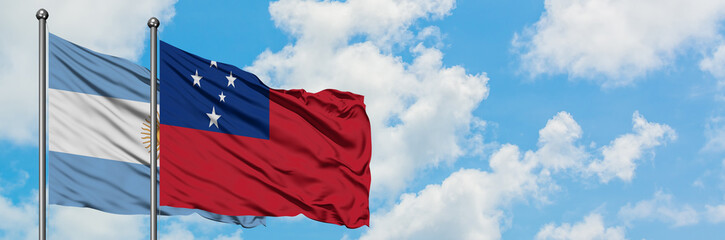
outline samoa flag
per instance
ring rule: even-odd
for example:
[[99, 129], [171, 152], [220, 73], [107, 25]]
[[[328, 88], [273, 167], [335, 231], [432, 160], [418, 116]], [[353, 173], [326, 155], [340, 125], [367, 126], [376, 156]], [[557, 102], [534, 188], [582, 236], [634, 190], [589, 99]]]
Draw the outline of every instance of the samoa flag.
[[302, 214], [314, 220], [355, 228], [369, 224], [369, 203], [371, 143], [370, 123], [365, 111], [364, 97], [353, 93], [327, 89], [313, 94], [302, 90], [282, 90], [269, 88], [254, 75], [231, 65], [209, 60], [184, 51], [162, 41], [160, 45], [160, 204], [165, 206], [200, 209], [224, 215], [289, 216]]

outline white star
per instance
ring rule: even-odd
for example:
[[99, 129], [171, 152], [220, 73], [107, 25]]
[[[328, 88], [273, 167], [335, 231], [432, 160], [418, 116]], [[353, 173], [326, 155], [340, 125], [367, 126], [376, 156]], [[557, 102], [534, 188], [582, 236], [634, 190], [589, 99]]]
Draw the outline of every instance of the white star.
[[193, 81], [193, 85], [198, 85], [200, 88], [200, 81], [202, 78], [203, 77], [198, 75], [198, 70], [196, 70], [195, 74], [190, 76], [192, 77], [194, 82]]
[[220, 98], [220, 102], [225, 102], [225, 97], [226, 97], [223, 93], [222, 91], [220, 95], [218, 95]]
[[215, 108], [213, 107], [212, 113], [206, 113], [209, 118], [210, 118], [209, 126], [210, 128], [212, 124], [219, 128], [218, 125], [218, 119], [222, 116], [215, 113]]
[[211, 68], [213, 66], [218, 68], [217, 63], [216, 61], [211, 61], [210, 66]]
[[232, 75], [232, 72], [230, 72], [230, 75], [226, 77], [228, 81], [228, 85], [226, 86], [228, 86], [232, 85], [231, 86], [235, 87], [234, 82], [236, 79], [237, 78]]

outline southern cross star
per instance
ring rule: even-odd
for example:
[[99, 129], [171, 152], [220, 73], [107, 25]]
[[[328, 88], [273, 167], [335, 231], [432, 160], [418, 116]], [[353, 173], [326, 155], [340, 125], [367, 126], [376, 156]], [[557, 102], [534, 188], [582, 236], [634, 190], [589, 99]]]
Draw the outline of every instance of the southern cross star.
[[194, 82], [193, 81], [193, 85], [198, 85], [200, 88], [200, 81], [202, 78], [202, 76], [198, 75], [198, 70], [196, 70], [195, 74], [190, 76], [192, 77]]
[[222, 116], [215, 113], [215, 108], [213, 107], [212, 113], [206, 113], [209, 118], [210, 118], [209, 126], [210, 128], [212, 124], [216, 126], [218, 129], [218, 119]]
[[216, 61], [211, 61], [210, 66], [211, 68], [212, 66], [218, 68], [217, 63]]
[[232, 75], [232, 72], [230, 72], [230, 75], [226, 77], [228, 81], [228, 85], [226, 86], [228, 86], [232, 85], [231, 86], [235, 87], [234, 82], [236, 79], [237, 78]]
[[220, 98], [220, 102], [225, 102], [225, 99], [226, 97], [223, 93], [222, 91], [220, 95], [218, 95]]

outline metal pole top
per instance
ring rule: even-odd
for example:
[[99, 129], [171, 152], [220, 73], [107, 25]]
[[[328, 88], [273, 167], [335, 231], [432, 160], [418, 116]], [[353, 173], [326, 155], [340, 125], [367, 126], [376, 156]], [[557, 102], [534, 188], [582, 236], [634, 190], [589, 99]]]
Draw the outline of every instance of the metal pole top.
[[[40, 8], [36, 13], [36, 17], [38, 20], [42, 19], [46, 20], [49, 16], [48, 12], [43, 8]], [[150, 20], [149, 23], [150, 25]]]
[[158, 28], [159, 24], [160, 26], [160, 21], [155, 17], [153, 17], [149, 19], [147, 24], [149, 28]]

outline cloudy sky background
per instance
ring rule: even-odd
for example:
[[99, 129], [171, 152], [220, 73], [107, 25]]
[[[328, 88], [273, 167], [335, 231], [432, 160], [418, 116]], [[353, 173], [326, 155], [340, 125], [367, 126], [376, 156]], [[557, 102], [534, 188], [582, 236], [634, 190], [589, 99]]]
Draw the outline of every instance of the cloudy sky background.
[[[161, 218], [160, 239], [533, 239], [708, 239], [725, 234], [725, 2], [718, 0], [563, 0], [531, 1], [378, 0], [318, 1], [295, 0], [235, 2], [116, 1], [65, 0], [3, 2], [0, 14], [0, 95], [0, 199], [0, 239], [37, 239], [37, 22], [33, 13], [42, 6], [50, 11], [49, 31], [77, 44], [148, 66], [148, 17], [155, 16], [161, 20], [160, 39], [201, 56], [243, 67], [276, 88], [303, 88], [313, 92], [332, 87], [365, 95], [373, 133], [371, 226], [352, 230], [299, 217], [268, 219], [268, 226], [249, 229], [212, 222], [196, 216]], [[105, 214], [91, 209], [49, 206], [49, 239], [147, 239], [148, 217]]]

